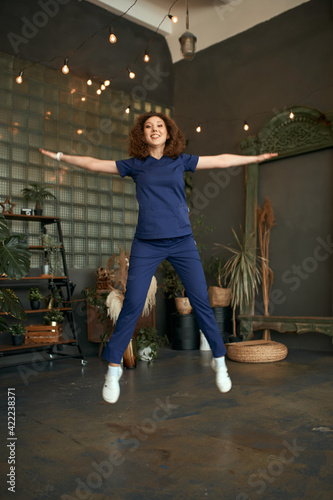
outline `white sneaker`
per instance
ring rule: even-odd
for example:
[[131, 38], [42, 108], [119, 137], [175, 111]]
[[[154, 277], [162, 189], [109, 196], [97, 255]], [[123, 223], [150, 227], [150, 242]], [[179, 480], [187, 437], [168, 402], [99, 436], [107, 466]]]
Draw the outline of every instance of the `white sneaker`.
[[123, 373], [122, 367], [120, 366], [119, 368], [119, 372], [118, 377], [106, 375], [105, 378], [105, 382], [103, 387], [102, 396], [105, 401], [112, 404], [117, 402], [118, 398], [119, 398], [120, 392], [119, 380], [121, 377]]
[[211, 366], [216, 373], [216, 384], [218, 388], [222, 393], [226, 393], [230, 391], [232, 387], [232, 383], [228, 373], [228, 371], [226, 367], [216, 367], [216, 363], [214, 358], [213, 357], [211, 364]]

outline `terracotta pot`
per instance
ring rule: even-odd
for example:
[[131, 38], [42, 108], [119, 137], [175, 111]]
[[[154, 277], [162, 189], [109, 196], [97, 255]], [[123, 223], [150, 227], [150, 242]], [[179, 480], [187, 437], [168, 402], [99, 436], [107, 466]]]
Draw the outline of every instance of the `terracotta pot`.
[[179, 314], [186, 315], [190, 314], [192, 311], [192, 307], [187, 297], [177, 297], [179, 298], [175, 298], [175, 302], [176, 308]]

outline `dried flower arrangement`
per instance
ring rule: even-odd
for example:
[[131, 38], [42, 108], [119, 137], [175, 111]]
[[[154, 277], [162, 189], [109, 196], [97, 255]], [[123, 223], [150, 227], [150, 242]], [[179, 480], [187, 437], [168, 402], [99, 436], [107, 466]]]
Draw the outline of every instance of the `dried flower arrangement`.
[[[269, 316], [269, 299], [274, 278], [274, 274], [272, 270], [269, 266], [269, 255], [270, 233], [275, 224], [275, 220], [272, 206], [270, 200], [266, 196], [265, 201], [262, 209], [259, 205], [257, 208], [257, 223], [258, 231], [259, 249], [262, 259], [261, 258], [262, 278], [262, 287], [264, 307], [265, 316]], [[271, 340], [270, 330], [265, 329], [263, 336], [263, 340]]]

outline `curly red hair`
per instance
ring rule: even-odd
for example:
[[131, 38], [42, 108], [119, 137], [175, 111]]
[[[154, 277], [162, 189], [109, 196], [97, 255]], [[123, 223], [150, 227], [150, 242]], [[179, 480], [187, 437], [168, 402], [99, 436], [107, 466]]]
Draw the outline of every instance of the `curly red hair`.
[[144, 130], [144, 124], [147, 120], [147, 119], [155, 116], [161, 118], [165, 123], [169, 136], [166, 142], [163, 154], [174, 159], [184, 152], [186, 146], [185, 137], [174, 121], [163, 113], [147, 112], [137, 117], [129, 135], [129, 143], [128, 152], [131, 157], [135, 157], [141, 160], [143, 160], [149, 156], [150, 152], [147, 143], [145, 142], [143, 128]]

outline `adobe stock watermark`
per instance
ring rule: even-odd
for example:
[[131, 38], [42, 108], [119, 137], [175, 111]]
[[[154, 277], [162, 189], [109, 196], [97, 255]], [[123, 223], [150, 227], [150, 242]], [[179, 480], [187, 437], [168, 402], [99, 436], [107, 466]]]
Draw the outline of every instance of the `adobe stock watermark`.
[[24, 16], [21, 19], [22, 23], [21, 32], [20, 34], [9, 32], [7, 37], [15, 53], [19, 54], [19, 47], [22, 43], [26, 44], [38, 34], [40, 29], [45, 27], [48, 23], [50, 18], [54, 18], [60, 11], [60, 6], [68, 4], [71, 0], [38, 0], [38, 5], [41, 9], [34, 13], [32, 17], [28, 18]]
[[212, 180], [211, 182], [206, 182], [201, 190], [196, 187], [194, 187], [192, 191], [192, 206], [191, 213], [194, 215], [199, 215], [201, 211], [205, 209], [209, 204], [211, 200], [216, 198], [220, 195], [221, 191], [227, 188], [230, 183], [232, 177], [236, 176], [243, 172], [243, 167], [239, 166], [235, 167], [231, 167], [227, 169], [221, 169], [217, 171], [210, 171], [208, 175]]
[[258, 468], [257, 471], [249, 476], [247, 483], [249, 487], [255, 489], [251, 491], [251, 497], [247, 492], [242, 492], [236, 496], [236, 500], [248, 500], [254, 496], [252, 494], [261, 495], [266, 491], [267, 487], [273, 483], [277, 478], [283, 474], [285, 467], [295, 462], [295, 459], [299, 457], [302, 451], [306, 450], [306, 447], [298, 446], [295, 438], [290, 445], [285, 439], [282, 443], [284, 448], [281, 451], [279, 456], [271, 455], [268, 458], [268, 464], [267, 468]]
[[102, 486], [104, 481], [109, 480], [115, 470], [126, 462], [125, 453], [134, 453], [140, 446], [140, 442], [146, 441], [150, 435], [156, 431], [159, 423], [166, 421], [179, 406], [170, 402], [170, 396], [168, 396], [164, 402], [157, 398], [155, 401], [156, 405], [152, 413], [152, 416], [143, 420], [139, 425], [132, 426], [129, 431], [124, 432], [121, 436], [113, 436], [111, 443], [111, 447], [115, 442], [121, 444], [125, 451], [115, 450], [111, 451], [105, 460], [98, 463], [95, 461], [91, 463], [91, 470], [84, 480], [79, 477], [75, 478], [76, 487], [74, 495], [65, 494], [61, 496], [61, 500], [92, 500], [97, 492]]
[[[312, 255], [305, 257], [300, 264], [294, 264], [282, 274], [282, 282], [288, 286], [289, 290], [293, 292], [299, 289], [303, 281], [307, 280], [319, 268], [320, 264], [328, 260], [333, 254], [333, 246], [332, 235], [330, 234], [326, 237], [326, 241], [321, 237], [317, 237], [315, 241], [319, 244], [314, 249]], [[269, 314], [274, 315], [275, 306], [283, 304], [287, 299], [286, 295], [280, 288], [274, 288], [271, 293], [269, 305]], [[264, 303], [256, 304], [256, 313], [264, 314]]]
[[213, 0], [213, 4], [216, 11], [221, 20], [224, 20], [224, 17], [226, 13], [228, 13], [233, 12], [242, 2], [243, 4], [243, 0]]

